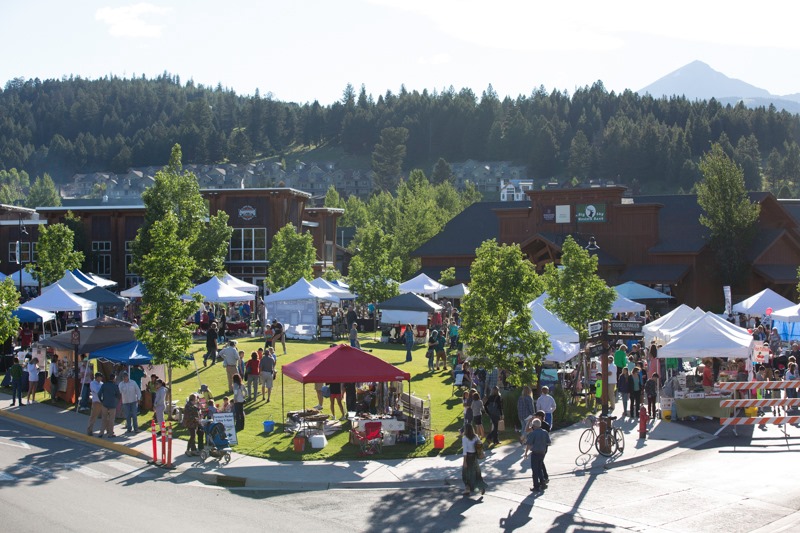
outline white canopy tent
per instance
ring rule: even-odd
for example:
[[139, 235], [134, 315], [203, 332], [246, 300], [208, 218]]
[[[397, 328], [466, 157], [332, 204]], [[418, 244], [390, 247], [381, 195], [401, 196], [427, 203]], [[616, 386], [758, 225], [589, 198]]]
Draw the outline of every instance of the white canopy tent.
[[42, 291], [43, 294], [49, 291], [53, 287], [57, 285], [70, 292], [75, 294], [79, 294], [87, 291], [91, 289], [95, 286], [87, 283], [81, 280], [70, 271], [66, 271], [63, 277], [53, 284], [43, 288]]
[[736, 332], [710, 317], [704, 316], [683, 329], [658, 351], [658, 358], [705, 357], [732, 358], [749, 358], [751, 353], [754, 342], [752, 336]]
[[615, 313], [640, 312], [645, 311], [646, 305], [629, 299], [617, 294], [617, 298], [612, 304], [610, 312]]
[[199, 293], [206, 302], [217, 303], [231, 302], [250, 301], [254, 298], [253, 294], [236, 289], [225, 284], [219, 278], [213, 277], [211, 279], [190, 289], [189, 294]]
[[224, 284], [234, 288], [241, 291], [251, 293], [259, 293], [259, 288], [257, 285], [249, 283], [237, 278], [226, 272], [225, 274], [220, 277], [221, 280]]
[[692, 310], [691, 313], [685, 316], [682, 322], [673, 324], [668, 328], [666, 327], [660, 328], [657, 334], [658, 338], [662, 340], [663, 343], [667, 343], [681, 331], [699, 319], [705, 316], [705, 312], [698, 307]]
[[331, 302], [338, 303], [340, 299], [329, 292], [313, 286], [306, 279], [302, 278], [293, 285], [279, 292], [268, 295], [264, 299], [266, 306], [267, 314], [270, 319], [276, 319], [284, 325], [287, 338], [308, 340], [316, 338], [319, 318], [319, 302]]
[[469, 293], [469, 289], [465, 284], [461, 283], [447, 288], [440, 291], [436, 293], [437, 298], [450, 298], [461, 299]]
[[96, 285], [101, 287], [106, 288], [112, 287], [117, 285], [117, 282], [107, 279], [92, 273], [83, 273], [87, 278]]
[[773, 311], [787, 308], [793, 306], [794, 303], [768, 288], [732, 306], [733, 313], [740, 313], [752, 316], [762, 316], [766, 314], [766, 310], [770, 307]]
[[399, 289], [401, 293], [407, 293], [409, 292], [419, 294], [432, 295], [440, 291], [447, 289], [449, 287], [437, 282], [425, 274], [419, 274], [419, 275], [411, 279], [400, 284]]
[[127, 298], [141, 298], [142, 296], [141, 286], [142, 285], [138, 284], [130, 288], [122, 291], [121, 290], [120, 295]]
[[575, 357], [580, 352], [579, 334], [572, 328], [548, 310], [542, 305], [534, 301], [528, 304], [532, 314], [531, 325], [531, 329], [548, 333], [552, 347], [551, 351], [544, 359], [548, 361], [563, 363]]
[[309, 283], [315, 287], [326, 291], [342, 300], [350, 300], [355, 299], [355, 295], [349, 291], [333, 284], [322, 278], [316, 278]]
[[649, 345], [652, 340], [663, 340], [658, 337], [658, 331], [663, 328], [669, 329], [678, 325], [684, 322], [687, 316], [691, 313], [693, 309], [685, 304], [681, 304], [680, 306], [655, 320], [643, 326], [642, 330], [646, 344]]
[[[39, 285], [38, 281], [34, 279], [32, 275], [28, 271], [24, 269], [21, 269], [22, 273], [22, 286], [29, 287], [38, 287]], [[20, 285], [20, 270], [8, 275], [7, 277], [11, 278], [16, 286], [19, 287]]]
[[93, 302], [75, 295], [66, 290], [58, 284], [53, 284], [47, 292], [25, 303], [26, 307], [29, 307], [54, 312], [62, 311], [67, 312], [81, 312], [81, 322], [85, 322], [93, 319], [97, 317], [97, 304]]

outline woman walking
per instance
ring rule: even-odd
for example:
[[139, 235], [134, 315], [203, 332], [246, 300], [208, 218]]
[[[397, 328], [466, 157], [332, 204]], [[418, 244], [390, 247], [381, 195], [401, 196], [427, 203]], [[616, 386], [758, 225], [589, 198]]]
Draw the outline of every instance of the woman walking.
[[499, 387], [495, 386], [486, 401], [486, 410], [489, 415], [492, 425], [492, 429], [486, 440], [496, 445], [499, 444], [499, 423], [503, 416], [503, 405], [502, 398], [500, 394]]
[[486, 489], [486, 483], [483, 481], [477, 455], [477, 446], [481, 442], [470, 423], [465, 428], [464, 434], [462, 438], [463, 455], [462, 472], [462, 480], [465, 486], [464, 496], [469, 496], [475, 490], [480, 490], [480, 494], [484, 494]]
[[473, 413], [473, 421], [477, 434], [481, 439], [485, 438], [485, 433], [482, 416], [484, 409], [484, 405], [478, 392], [473, 392], [471, 408]]
[[630, 417], [633, 418], [637, 417], [641, 404], [641, 393], [642, 385], [640, 375], [640, 368], [636, 366], [633, 370], [628, 382], [629, 383], [630, 403]]
[[197, 398], [195, 394], [190, 394], [184, 407], [182, 423], [189, 433], [189, 442], [188, 440], [186, 455], [189, 456], [194, 456], [198, 455], [196, 443], [196, 438], [199, 426], [200, 418], [200, 414], [199, 409], [196, 403]]
[[522, 393], [517, 403], [517, 410], [520, 423], [520, 431], [524, 433], [529, 418], [533, 416], [535, 412], [535, 408], [531, 388], [528, 386], [523, 386]]
[[243, 430], [245, 426], [244, 404], [245, 400], [245, 388], [242, 383], [240, 375], [234, 374], [232, 378], [233, 382], [234, 416], [235, 429], [238, 432]]
[[620, 378], [618, 381], [618, 390], [620, 393], [622, 398], [623, 412], [622, 416], [626, 417], [629, 411], [630, 387], [629, 376], [629, 372], [627, 367], [623, 367]]

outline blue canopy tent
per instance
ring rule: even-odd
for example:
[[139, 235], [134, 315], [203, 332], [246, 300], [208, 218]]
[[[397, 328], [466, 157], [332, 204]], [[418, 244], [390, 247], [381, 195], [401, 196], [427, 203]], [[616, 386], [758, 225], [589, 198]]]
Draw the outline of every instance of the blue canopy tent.
[[144, 344], [138, 341], [133, 341], [111, 346], [90, 352], [89, 359], [101, 359], [130, 366], [151, 364], [152, 356]]
[[651, 288], [632, 281], [629, 281], [613, 287], [620, 296], [634, 301], [645, 300], [673, 299], [673, 297]]

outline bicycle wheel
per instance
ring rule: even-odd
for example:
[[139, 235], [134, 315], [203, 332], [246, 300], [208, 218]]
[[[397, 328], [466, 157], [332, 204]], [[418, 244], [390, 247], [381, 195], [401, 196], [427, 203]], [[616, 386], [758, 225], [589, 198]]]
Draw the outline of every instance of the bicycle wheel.
[[616, 440], [618, 450], [620, 454], [624, 452], [624, 448], [625, 444], [623, 432], [618, 428], [614, 427], [614, 436]]
[[[617, 442], [613, 432], [608, 432], [603, 434], [598, 435], [595, 444], [596, 449], [599, 454], [604, 456], [609, 457], [615, 454], [617, 450]], [[607, 451], [602, 451], [604, 447]], [[606, 443], [606, 447], [602, 445]]]
[[586, 429], [581, 435], [579, 441], [579, 451], [583, 454], [587, 454], [591, 449], [594, 443], [595, 439], [595, 432], [591, 429]]

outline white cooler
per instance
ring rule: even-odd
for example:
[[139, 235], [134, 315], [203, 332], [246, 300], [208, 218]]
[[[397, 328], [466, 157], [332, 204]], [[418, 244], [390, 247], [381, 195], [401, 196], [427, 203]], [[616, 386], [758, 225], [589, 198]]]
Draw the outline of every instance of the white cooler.
[[327, 438], [323, 435], [313, 435], [309, 437], [310, 444], [312, 449], [320, 449], [324, 448], [327, 444]]

